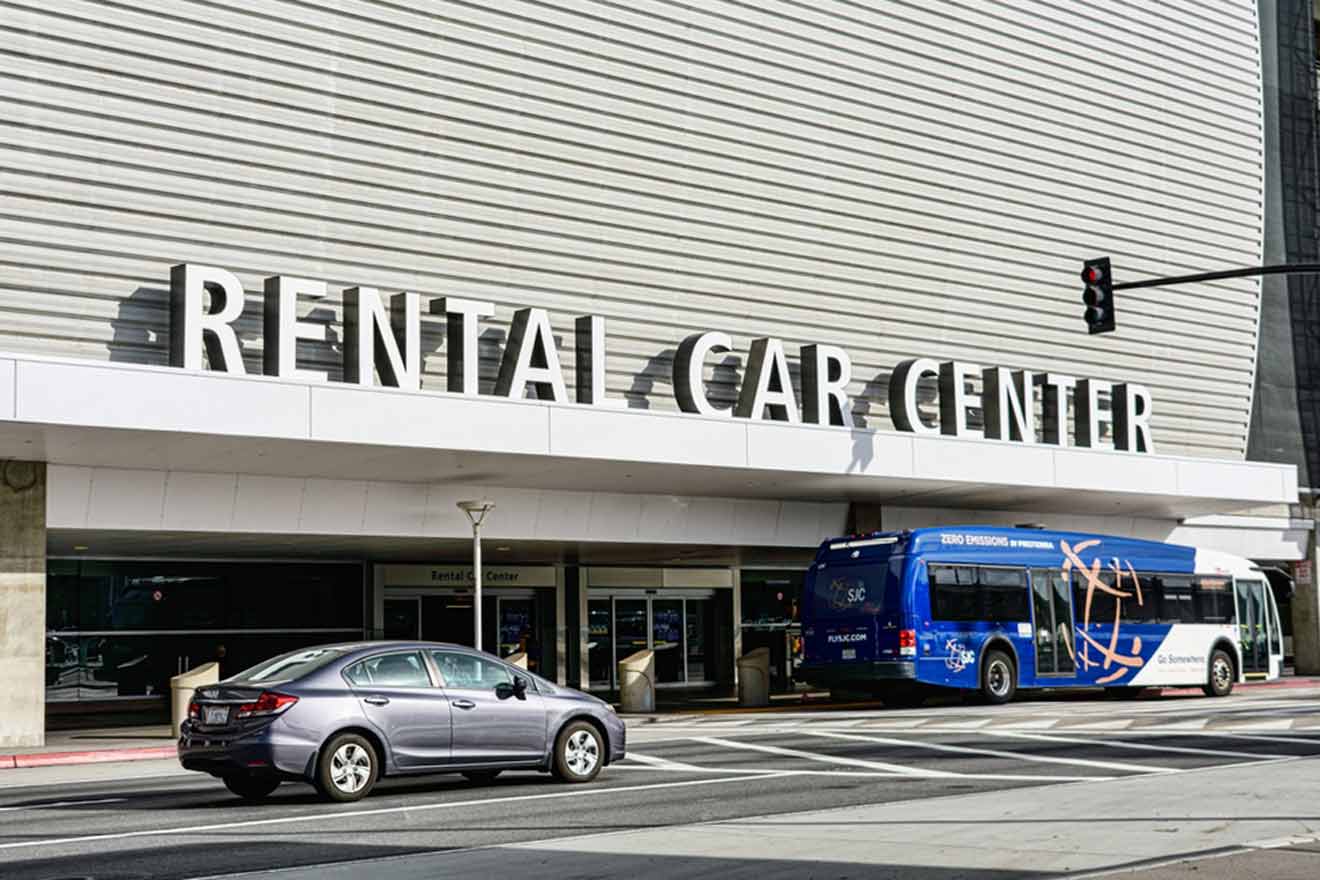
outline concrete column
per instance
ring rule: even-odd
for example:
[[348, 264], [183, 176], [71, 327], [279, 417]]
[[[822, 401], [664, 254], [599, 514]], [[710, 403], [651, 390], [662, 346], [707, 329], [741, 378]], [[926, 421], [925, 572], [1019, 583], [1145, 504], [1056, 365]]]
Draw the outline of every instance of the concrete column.
[[0, 746], [44, 746], [45, 716], [45, 628], [46, 542], [46, 464], [41, 462], [0, 461]]
[[[1293, 645], [1296, 673], [1300, 675], [1320, 675], [1320, 587], [1317, 572], [1317, 544], [1315, 532], [1311, 531], [1307, 559], [1311, 562], [1309, 583], [1296, 582], [1291, 604], [1292, 613]], [[1307, 512], [1313, 519], [1316, 511], [1312, 506]]]

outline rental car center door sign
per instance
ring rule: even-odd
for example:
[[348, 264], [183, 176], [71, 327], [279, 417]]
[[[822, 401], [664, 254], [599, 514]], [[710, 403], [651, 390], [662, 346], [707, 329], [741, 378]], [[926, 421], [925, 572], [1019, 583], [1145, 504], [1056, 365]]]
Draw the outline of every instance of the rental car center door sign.
[[[896, 365], [888, 387], [889, 410], [898, 431], [1068, 446], [1069, 408], [1075, 409], [1072, 445], [1094, 449], [1111, 444], [1102, 440], [1101, 423], [1110, 423], [1113, 449], [1146, 453], [1155, 451], [1149, 423], [1153, 401], [1146, 386], [952, 361], [913, 358]], [[852, 371], [848, 352], [834, 345], [808, 344], [800, 348], [802, 399], [799, 406], [781, 339], [754, 339], [734, 409], [716, 408], [707, 397], [702, 372], [710, 356], [731, 351], [734, 343], [726, 332], [708, 331], [691, 334], [679, 344], [673, 367], [673, 388], [680, 411], [703, 415], [855, 427], [848, 390]], [[622, 406], [624, 401], [605, 397], [605, 325], [602, 316], [584, 315], [575, 321], [575, 394], [570, 401], [547, 311], [538, 307], [515, 310], [494, 393], [498, 396], [521, 399], [532, 384], [539, 399], [593, 406]], [[375, 287], [354, 287], [343, 291], [343, 373], [345, 381], [370, 387], [378, 376], [383, 385], [416, 391], [421, 389], [421, 295], [408, 291], [384, 299]], [[234, 373], [246, 372], [234, 324], [245, 308], [245, 292], [238, 278], [223, 268], [181, 263], [171, 269], [170, 365], [195, 370], [203, 369], [203, 348], [210, 369]], [[277, 275], [265, 281], [263, 298], [264, 374], [304, 382], [328, 382], [327, 372], [298, 367], [295, 350], [299, 339], [325, 341], [326, 325], [297, 319], [297, 300], [326, 297], [325, 282]], [[446, 318], [447, 388], [451, 393], [478, 395], [477, 345], [481, 320], [496, 314], [493, 302], [444, 297], [429, 300], [429, 312]], [[938, 390], [938, 414], [920, 411], [918, 390], [924, 377], [934, 377]], [[970, 406], [982, 408], [984, 429], [970, 429], [966, 415]], [[967, 390], [970, 379], [981, 378], [979, 396]], [[1040, 402], [1041, 424], [1036, 424], [1036, 401]], [[1101, 407], [1103, 393], [1109, 396], [1109, 407]]]

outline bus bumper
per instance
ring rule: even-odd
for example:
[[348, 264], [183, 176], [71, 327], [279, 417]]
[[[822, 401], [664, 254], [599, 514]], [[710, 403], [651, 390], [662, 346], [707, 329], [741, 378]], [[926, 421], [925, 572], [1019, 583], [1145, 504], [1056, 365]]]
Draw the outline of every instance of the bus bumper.
[[802, 664], [795, 672], [795, 677], [816, 686], [828, 688], [833, 687], [863, 686], [872, 683], [883, 681], [912, 680], [916, 679], [916, 666], [914, 661], [870, 661], [862, 662], [819, 664]]

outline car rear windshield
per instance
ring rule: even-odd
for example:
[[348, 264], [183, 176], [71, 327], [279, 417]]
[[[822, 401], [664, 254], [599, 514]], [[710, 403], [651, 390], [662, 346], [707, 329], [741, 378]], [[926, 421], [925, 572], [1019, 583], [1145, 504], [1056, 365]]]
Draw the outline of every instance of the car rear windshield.
[[275, 682], [291, 681], [302, 677], [318, 669], [344, 654], [344, 650], [339, 648], [312, 648], [283, 654], [256, 665], [228, 679], [228, 683], [241, 684], [265, 684]]

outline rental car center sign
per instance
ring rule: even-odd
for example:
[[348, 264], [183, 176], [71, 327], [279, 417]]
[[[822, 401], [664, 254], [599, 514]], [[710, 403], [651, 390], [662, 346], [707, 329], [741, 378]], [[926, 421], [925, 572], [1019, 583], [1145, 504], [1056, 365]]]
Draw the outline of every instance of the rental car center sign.
[[[1151, 394], [1143, 385], [946, 361], [915, 357], [897, 365], [888, 384], [888, 405], [895, 427], [900, 431], [1067, 445], [1071, 407], [1074, 446], [1102, 448], [1102, 422], [1111, 425], [1112, 449], [1149, 453], [1155, 451], [1150, 428]], [[834, 345], [812, 344], [801, 346], [801, 406], [794, 389], [782, 340], [767, 337], [753, 340], [734, 409], [716, 408], [707, 396], [702, 375], [709, 356], [731, 351], [734, 345], [726, 332], [708, 331], [691, 334], [679, 344], [673, 366], [673, 387], [678, 408], [687, 413], [855, 427], [848, 390], [852, 371], [848, 352]], [[374, 287], [353, 287], [343, 291], [343, 373], [345, 382], [371, 386], [377, 375], [384, 386], [421, 390], [421, 295], [403, 291], [385, 300]], [[210, 369], [237, 373], [246, 372], [234, 326], [245, 307], [245, 293], [237, 277], [222, 268], [183, 263], [171, 269], [170, 365], [202, 370], [204, 348]], [[539, 307], [515, 310], [494, 393], [499, 396], [522, 399], [529, 384], [537, 388], [537, 399], [570, 402], [547, 312]], [[326, 325], [298, 320], [296, 301], [326, 297], [325, 282], [277, 275], [264, 281], [264, 374], [301, 381], [328, 382], [326, 372], [300, 368], [295, 357], [298, 339], [325, 341]], [[446, 318], [447, 390], [473, 396], [478, 394], [478, 340], [481, 320], [495, 315], [493, 302], [445, 297], [429, 300], [429, 312]], [[575, 321], [575, 403], [593, 406], [620, 406], [622, 401], [605, 397], [605, 326], [603, 317], [588, 314]], [[939, 415], [926, 416], [919, 408], [919, 386], [927, 376], [936, 379]], [[968, 408], [980, 405], [985, 427], [972, 431], [967, 420]], [[979, 395], [967, 390], [974, 376], [982, 380]], [[1038, 400], [1042, 424], [1035, 424]]]

